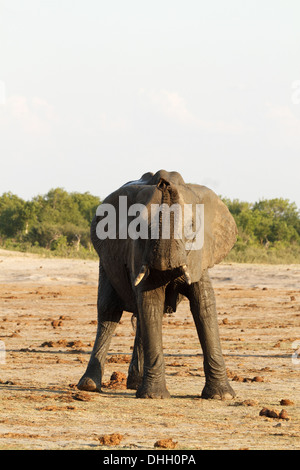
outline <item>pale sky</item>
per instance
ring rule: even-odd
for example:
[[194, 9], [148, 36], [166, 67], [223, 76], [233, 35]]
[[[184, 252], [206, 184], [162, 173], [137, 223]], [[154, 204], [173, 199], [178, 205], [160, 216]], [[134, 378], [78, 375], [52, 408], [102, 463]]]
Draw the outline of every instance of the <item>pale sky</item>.
[[51, 188], [62, 187], [69, 191], [89, 192], [102, 198], [128, 181], [138, 179], [145, 172], [163, 169], [180, 172], [186, 182], [204, 184], [223, 196], [253, 202], [263, 198], [282, 197], [300, 203], [300, 0], [85, 0], [0, 0], [0, 194], [8, 190], [26, 199], [48, 192]]

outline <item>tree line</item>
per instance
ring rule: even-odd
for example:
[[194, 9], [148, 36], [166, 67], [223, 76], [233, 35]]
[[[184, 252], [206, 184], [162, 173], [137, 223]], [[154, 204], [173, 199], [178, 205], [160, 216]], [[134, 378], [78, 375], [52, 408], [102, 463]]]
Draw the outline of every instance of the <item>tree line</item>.
[[93, 253], [90, 237], [90, 224], [97, 208], [101, 202], [100, 198], [89, 193], [68, 192], [61, 188], [52, 189], [45, 195], [38, 195], [27, 202], [11, 192], [4, 193], [0, 198], [0, 245], [5, 248], [20, 249], [24, 251], [42, 252], [44, 250], [48, 250], [56, 254], [68, 256], [78, 252], [78, 255]]
[[[68, 192], [61, 188], [54, 188], [44, 195], [39, 195], [27, 201], [10, 192], [6, 192], [0, 196], [0, 247], [4, 248], [63, 256], [97, 257], [90, 240], [90, 225], [97, 208], [101, 202], [100, 198], [89, 193]], [[238, 229], [238, 237], [236, 245], [227, 258], [229, 261], [248, 262], [300, 262], [300, 213], [295, 203], [291, 202], [287, 199], [278, 198], [251, 203], [235, 199], [221, 198], [235, 219]]]
[[223, 202], [227, 205], [236, 222], [238, 229], [238, 238], [233, 250], [228, 256], [228, 260], [243, 262], [263, 262], [300, 263], [300, 212], [295, 203], [283, 198], [276, 198], [252, 203], [240, 201], [236, 199], [232, 200], [223, 197]]

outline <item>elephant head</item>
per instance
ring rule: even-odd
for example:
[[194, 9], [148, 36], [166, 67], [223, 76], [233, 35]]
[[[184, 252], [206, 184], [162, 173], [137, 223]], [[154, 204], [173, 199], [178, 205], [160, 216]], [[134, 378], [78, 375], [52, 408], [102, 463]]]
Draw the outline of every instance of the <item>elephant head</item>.
[[[199, 281], [202, 272], [222, 260], [228, 253], [236, 241], [237, 231], [235, 222], [228, 209], [218, 196], [211, 190], [205, 187], [194, 184], [186, 184], [179, 173], [161, 170], [154, 174], [150, 173], [145, 174], [138, 180], [128, 182], [105, 199], [103, 204], [114, 207], [116, 222], [112, 240], [109, 247], [105, 240], [100, 240], [96, 232], [96, 226], [103, 218], [104, 212], [94, 220], [92, 231], [92, 238], [96, 249], [105, 265], [117, 252], [122, 257], [127, 257], [123, 260], [130, 268], [133, 286], [137, 286], [146, 279], [151, 270], [168, 271], [176, 269], [183, 274], [188, 283]], [[122, 254], [118, 242], [124, 235], [124, 231], [130, 224], [141, 225], [143, 229], [130, 240], [130, 233], [126, 233], [127, 241], [122, 246]], [[134, 220], [136, 213], [140, 213], [138, 219]], [[123, 209], [122, 204], [126, 204], [127, 211]]]

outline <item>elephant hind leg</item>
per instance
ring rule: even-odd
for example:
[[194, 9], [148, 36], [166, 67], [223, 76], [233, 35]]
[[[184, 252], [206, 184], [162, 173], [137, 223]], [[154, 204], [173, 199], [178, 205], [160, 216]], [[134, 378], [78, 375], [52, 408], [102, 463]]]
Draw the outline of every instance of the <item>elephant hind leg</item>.
[[120, 301], [116, 293], [102, 268], [100, 267], [98, 294], [98, 324], [96, 337], [90, 359], [86, 371], [77, 385], [78, 390], [101, 392], [101, 384], [104, 368], [105, 361], [112, 336], [121, 318], [123, 311]]

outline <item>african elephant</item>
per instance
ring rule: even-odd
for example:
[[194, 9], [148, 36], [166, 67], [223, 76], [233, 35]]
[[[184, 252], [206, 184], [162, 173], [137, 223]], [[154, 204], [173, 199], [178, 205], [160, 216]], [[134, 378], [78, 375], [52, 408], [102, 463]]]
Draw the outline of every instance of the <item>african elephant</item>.
[[[136, 334], [132, 359], [129, 367], [127, 388], [137, 389], [136, 398], [164, 398], [170, 396], [166, 386], [162, 341], [162, 319], [165, 312], [174, 312], [184, 296], [188, 299], [202, 349], [204, 360], [205, 383], [201, 398], [233, 398], [235, 394], [228, 382], [219, 336], [215, 297], [207, 269], [221, 261], [231, 249], [236, 241], [237, 229], [233, 218], [227, 208], [216, 194], [205, 186], [186, 184], [179, 173], [161, 170], [156, 173], [146, 173], [138, 180], [127, 183], [107, 197], [98, 209], [112, 207], [116, 218], [115, 226], [104, 236], [99, 237], [100, 229], [108, 216], [108, 212], [97, 211], [91, 226], [91, 239], [100, 259], [98, 297], [98, 326], [95, 342], [87, 368], [77, 386], [80, 390], [101, 391], [101, 382], [105, 360], [112, 335], [124, 311], [131, 312], [137, 317]], [[168, 220], [170, 225], [169, 236], [162, 236], [165, 212], [173, 206], [183, 210], [196, 206], [202, 208], [201, 230], [195, 231], [196, 216], [194, 208], [183, 222], [170, 211]], [[133, 236], [128, 235], [132, 224], [139, 225], [132, 215], [142, 212], [143, 206], [147, 210], [139, 220], [141, 226], [147, 227], [146, 235], [138, 236], [131, 230]], [[181, 238], [175, 235], [175, 228], [187, 228]], [[129, 209], [124, 220], [122, 204], [126, 202]], [[202, 240], [197, 244], [192, 244], [202, 229]], [[150, 210], [156, 207], [156, 218], [150, 218]], [[156, 221], [156, 233], [153, 228]]]

